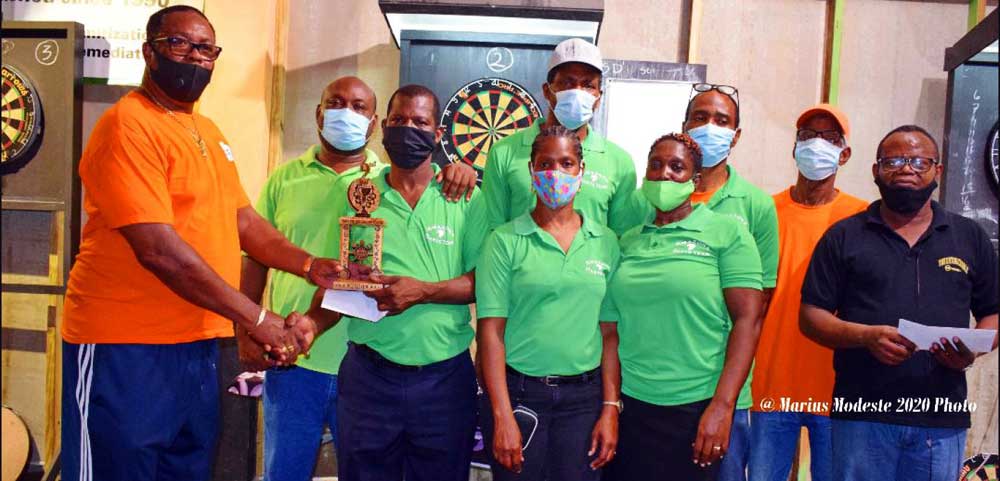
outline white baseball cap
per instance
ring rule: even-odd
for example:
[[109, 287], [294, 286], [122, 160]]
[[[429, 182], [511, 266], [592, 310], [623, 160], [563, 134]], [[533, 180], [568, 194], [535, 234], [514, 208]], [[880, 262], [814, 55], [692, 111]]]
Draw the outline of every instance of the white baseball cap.
[[548, 71], [550, 72], [555, 68], [561, 65], [572, 62], [579, 62], [593, 67], [600, 71], [603, 71], [603, 63], [601, 54], [599, 48], [595, 45], [587, 41], [580, 38], [572, 38], [560, 42], [555, 48], [550, 59]]

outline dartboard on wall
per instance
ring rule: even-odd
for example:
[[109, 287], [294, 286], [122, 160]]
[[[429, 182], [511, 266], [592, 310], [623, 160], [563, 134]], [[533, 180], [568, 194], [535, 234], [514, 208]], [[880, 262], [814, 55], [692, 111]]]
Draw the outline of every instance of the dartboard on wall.
[[465, 162], [480, 170], [485, 167], [488, 153], [493, 144], [501, 139], [529, 126], [541, 115], [538, 104], [530, 94], [521, 86], [508, 80], [496, 78], [483, 78], [469, 83], [457, 91], [449, 101], [442, 113], [441, 125], [445, 128], [445, 134], [442, 138], [441, 143], [444, 152], [450, 162]]
[[993, 183], [997, 195], [1000, 196], [1000, 143], [998, 143], [998, 134], [1000, 134], [1000, 122], [997, 122], [993, 127], [988, 136], [985, 155], [986, 159], [986, 166], [988, 174]]
[[43, 126], [42, 109], [37, 91], [29, 79], [10, 65], [2, 65], [2, 108], [0, 112], [2, 119], [2, 162], [0, 162], [0, 176], [16, 172], [26, 165], [35, 154], [40, 143]]

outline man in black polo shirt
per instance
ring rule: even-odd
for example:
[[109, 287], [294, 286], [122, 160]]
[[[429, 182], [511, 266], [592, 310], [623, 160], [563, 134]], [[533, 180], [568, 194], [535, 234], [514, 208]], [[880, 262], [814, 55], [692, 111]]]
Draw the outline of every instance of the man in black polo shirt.
[[930, 198], [942, 170], [937, 144], [923, 128], [905, 125], [890, 132], [879, 144], [873, 173], [882, 197], [863, 212], [838, 222], [828, 230], [815, 248], [802, 290], [800, 326], [805, 336], [834, 349], [835, 387], [831, 406], [834, 480], [857, 481], [878, 479], [952, 481], [957, 477], [970, 420], [965, 372], [977, 357], [956, 339], [943, 339], [930, 351], [915, 351], [915, 346], [896, 331], [900, 318], [927, 325], [968, 328], [970, 310], [980, 329], [998, 329], [998, 272], [996, 255], [986, 234], [975, 222], [947, 211]]

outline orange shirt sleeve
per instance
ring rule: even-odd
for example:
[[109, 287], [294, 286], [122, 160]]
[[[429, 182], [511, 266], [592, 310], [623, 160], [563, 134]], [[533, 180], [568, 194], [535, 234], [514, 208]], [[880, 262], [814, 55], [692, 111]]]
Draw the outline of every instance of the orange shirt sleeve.
[[94, 129], [80, 165], [80, 175], [88, 196], [111, 229], [138, 223], [173, 223], [174, 217], [168, 183], [168, 169], [165, 158], [154, 144], [149, 129], [144, 127], [138, 119], [121, 112], [114, 115], [103, 118]]

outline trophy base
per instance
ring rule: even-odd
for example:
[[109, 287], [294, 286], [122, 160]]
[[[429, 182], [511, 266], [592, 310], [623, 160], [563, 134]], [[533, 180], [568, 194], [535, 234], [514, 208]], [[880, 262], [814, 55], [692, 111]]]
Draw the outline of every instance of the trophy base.
[[332, 288], [338, 290], [345, 290], [368, 291], [380, 289], [384, 287], [382, 283], [378, 283], [359, 281], [346, 280], [344, 281], [338, 281], [334, 282]]

